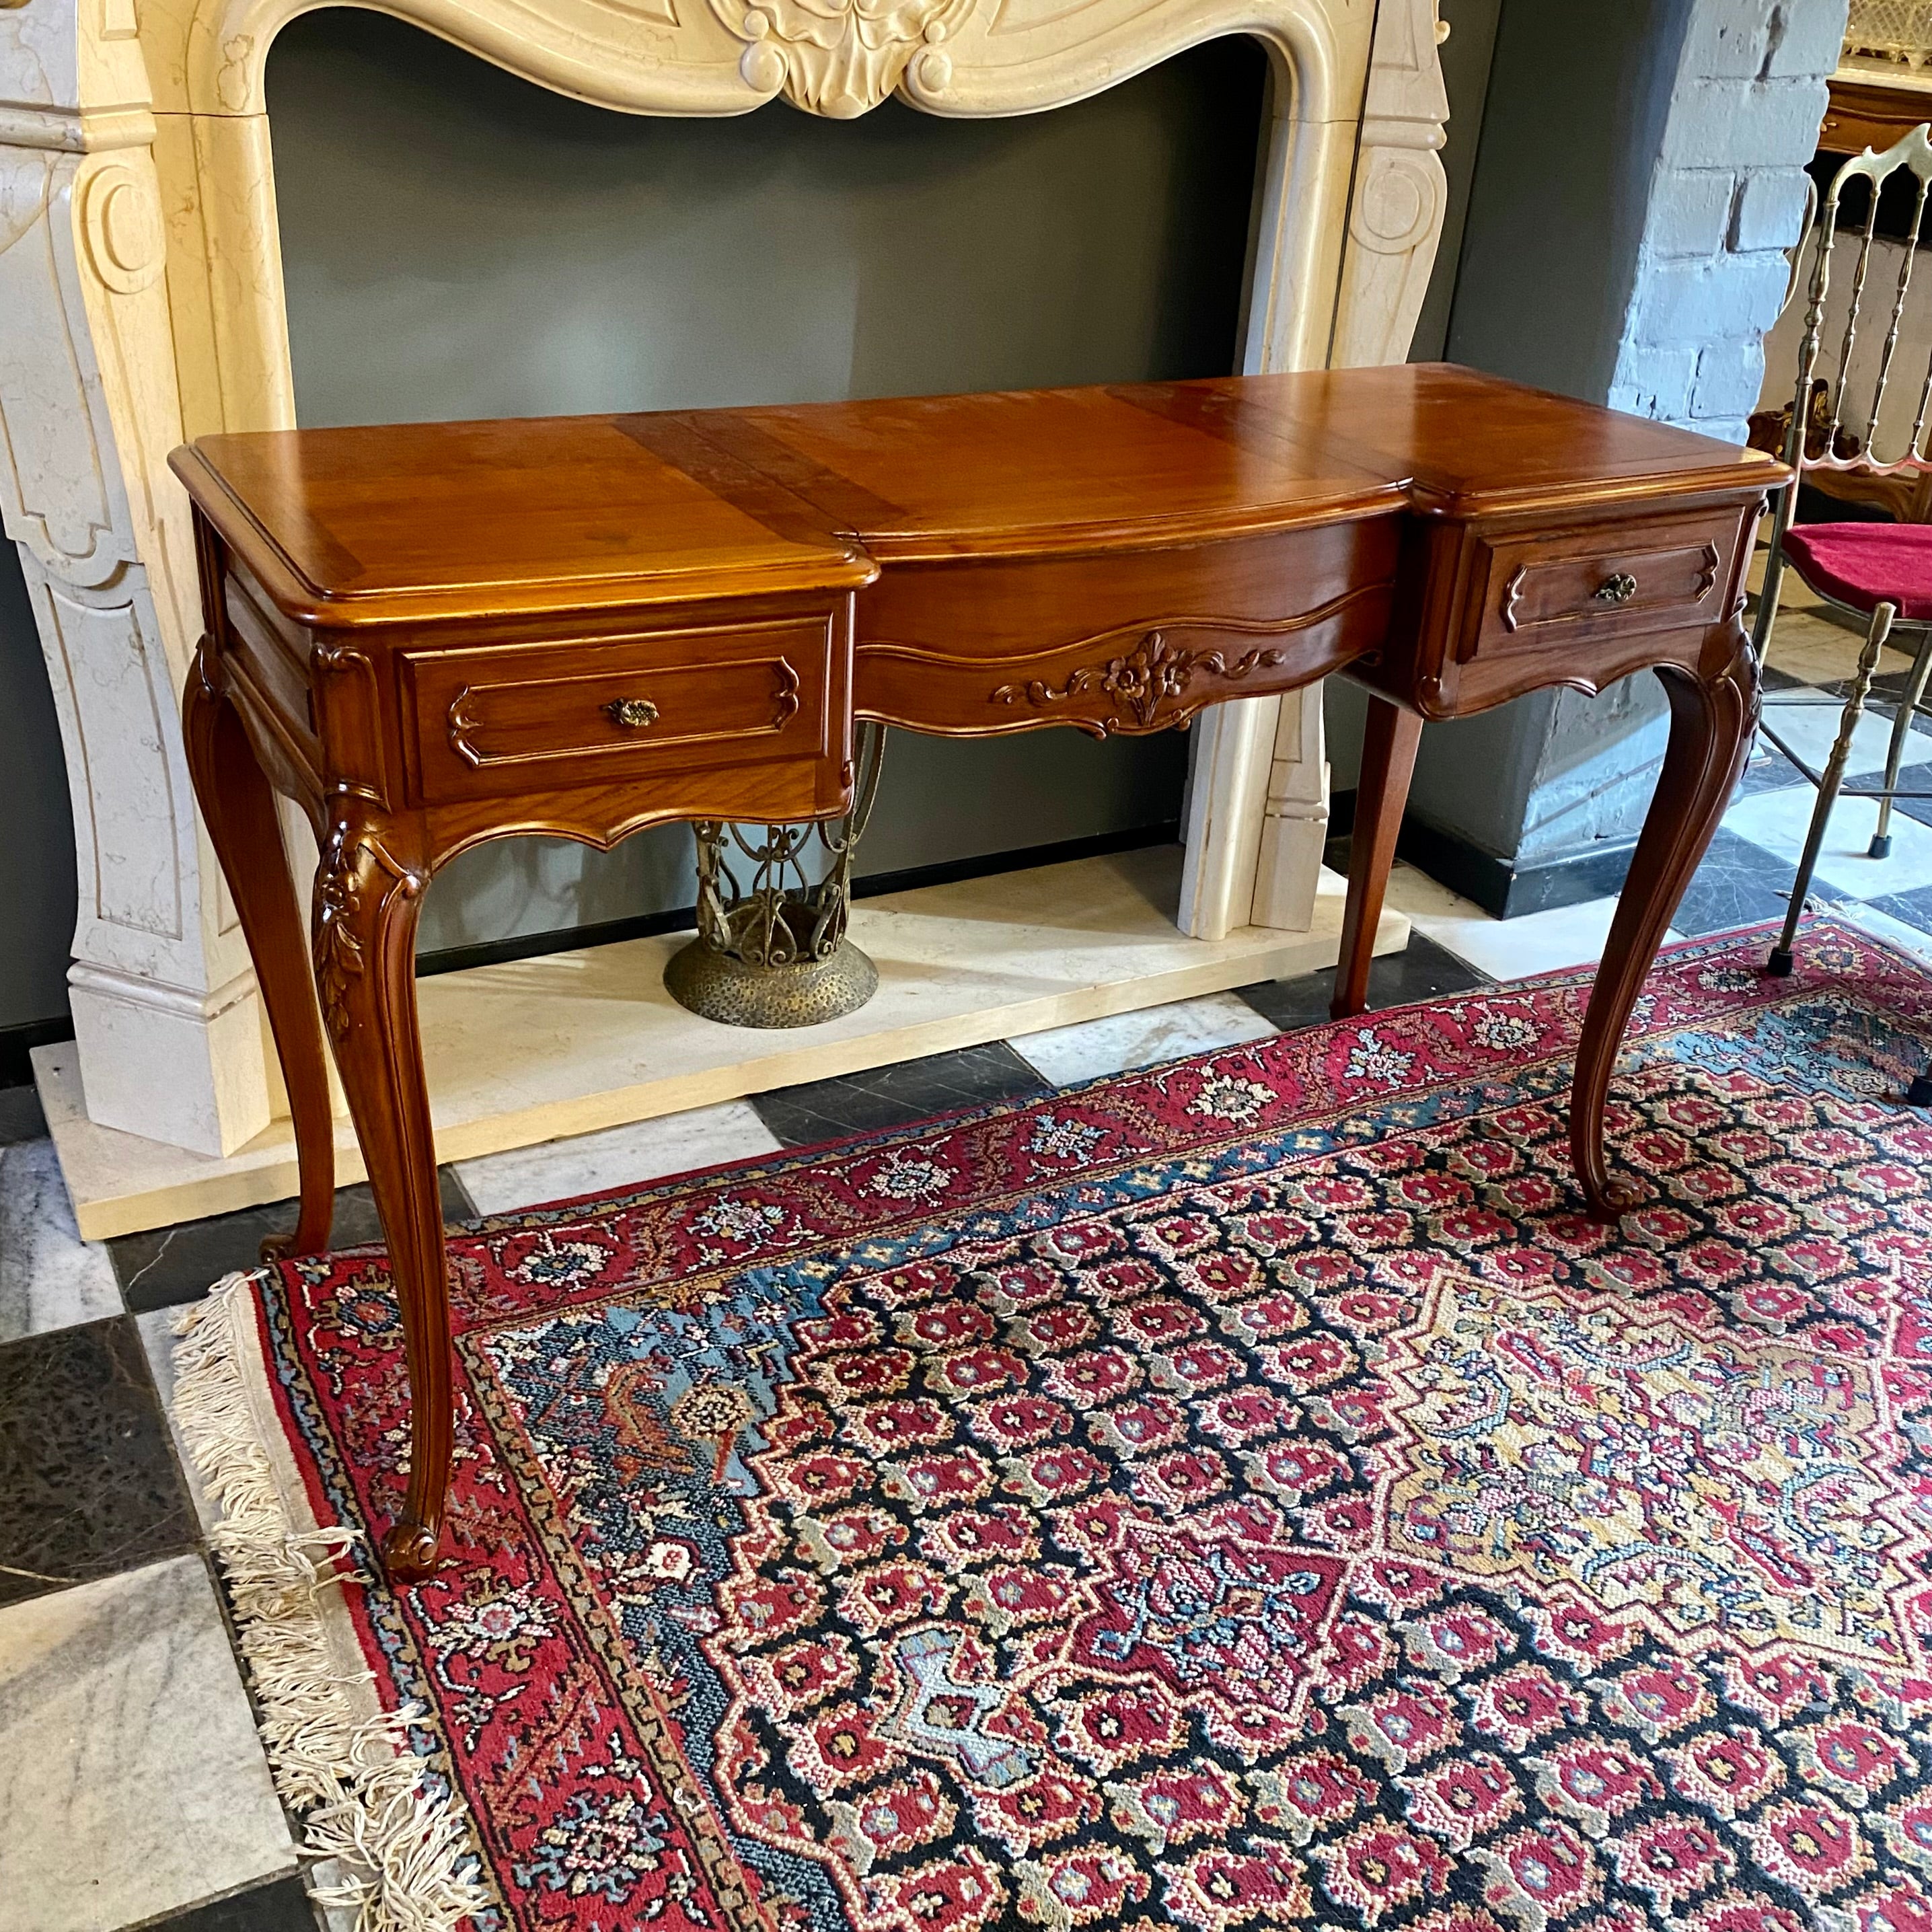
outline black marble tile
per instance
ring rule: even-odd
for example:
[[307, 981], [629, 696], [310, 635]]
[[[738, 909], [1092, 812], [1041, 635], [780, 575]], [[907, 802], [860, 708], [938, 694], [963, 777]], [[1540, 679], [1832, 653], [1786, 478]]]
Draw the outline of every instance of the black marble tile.
[[[1884, 707], [1886, 716], [1890, 716], [1892, 707], [1904, 698], [1910, 685], [1910, 669], [1880, 674], [1874, 678], [1867, 693], [1868, 708]], [[1856, 676], [1849, 674], [1843, 678], [1834, 680], [1815, 687], [1840, 702], [1849, 698], [1856, 682]]]
[[[1888, 719], [1908, 696], [1912, 675], [1912, 668], [1909, 667], [1875, 675], [1868, 690], [1868, 710], [1880, 711]], [[1849, 671], [1845, 676], [1821, 684], [1816, 688], [1841, 702], [1849, 698], [1856, 682], [1855, 675]]]
[[1763, 689], [1771, 691], [1801, 688], [1805, 681], [1802, 678], [1772, 666], [1766, 666], [1760, 674]]
[[750, 1102], [772, 1133], [787, 1146], [800, 1146], [903, 1126], [928, 1118], [1008, 1100], [1023, 1100], [1045, 1096], [1054, 1090], [1008, 1043], [999, 1042], [898, 1064], [857, 1074], [790, 1087], [752, 1097]]
[[1768, 742], [1760, 737], [1754, 747], [1753, 753], [1733, 792], [1733, 799], [1748, 797], [1765, 791], [1785, 789], [1808, 783], [1804, 774]]
[[1866, 901], [1871, 907], [1922, 932], [1932, 934], [1932, 885]]
[[[106, 1245], [127, 1306], [136, 1312], [197, 1300], [224, 1276], [259, 1266], [260, 1244], [266, 1235], [285, 1231], [294, 1223], [296, 1204], [285, 1201], [110, 1239]], [[331, 1240], [334, 1246], [346, 1247], [382, 1240], [382, 1234], [372, 1193], [365, 1183], [338, 1190]], [[452, 1168], [439, 1170], [445, 1221], [474, 1220], [477, 1212]]]
[[36, 1089], [31, 1083], [0, 1088], [0, 1147], [44, 1137], [48, 1131]]
[[26, 1336], [0, 1346], [0, 1605], [127, 1570], [197, 1547], [196, 1524], [134, 1319], [124, 1316]]
[[[1372, 964], [1366, 998], [1372, 1010], [1425, 1000], [1438, 995], [1489, 988], [1496, 982], [1418, 932], [1412, 933], [1404, 952], [1377, 957]], [[1239, 998], [1283, 1030], [1293, 1030], [1328, 1020], [1336, 969], [1330, 968], [1284, 980], [1258, 982], [1236, 989]]]
[[317, 1932], [321, 1922], [299, 1879], [290, 1877], [200, 1906], [188, 1912], [144, 1925], [140, 1932]]
[[[1926, 824], [1932, 824], [1932, 762], [1902, 766], [1897, 781], [1901, 793], [1919, 792], [1926, 794], [1922, 796], [1900, 796], [1894, 799], [1894, 811]], [[1874, 770], [1849, 776], [1844, 783], [1847, 791], [1876, 792], [1882, 784], [1884, 775], [1882, 770]]]
[[[1720, 827], [1687, 890], [1671, 922], [1678, 932], [1693, 937], [1768, 920], [1784, 918], [1796, 874], [1794, 866], [1732, 831]], [[1834, 901], [1838, 896], [1814, 878], [1811, 898], [1822, 903]]]

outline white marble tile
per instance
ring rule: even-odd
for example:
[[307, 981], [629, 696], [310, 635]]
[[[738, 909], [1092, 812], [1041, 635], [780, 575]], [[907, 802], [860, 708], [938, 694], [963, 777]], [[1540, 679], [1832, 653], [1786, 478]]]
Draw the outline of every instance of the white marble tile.
[[[1786, 743], [1817, 770], [1822, 770], [1841, 725], [1843, 700], [1808, 687], [1767, 693], [1764, 706], [1764, 719]], [[1882, 770], [1888, 753], [1893, 723], [1889, 717], [1868, 710], [1862, 716], [1854, 731], [1850, 775]], [[1909, 734], [1902, 760], [1907, 766], [1932, 760], [1932, 736], [1916, 726]], [[1802, 781], [1802, 775], [1792, 771], [1793, 779]]]
[[662, 1178], [746, 1157], [777, 1152], [782, 1146], [748, 1102], [735, 1100], [598, 1132], [456, 1162], [454, 1166], [480, 1214], [502, 1213], [590, 1193], [638, 1186]]
[[80, 1239], [72, 1206], [50, 1138], [41, 1138], [0, 1148], [0, 1342], [118, 1314], [122, 1304], [106, 1248]]
[[1016, 1037], [1009, 1043], [1046, 1079], [1056, 1085], [1071, 1084], [1136, 1067], [1268, 1036], [1279, 1030], [1231, 992], [1217, 994]]
[[92, 1932], [147, 1922], [293, 1870], [296, 1859], [210, 1582], [201, 1558], [182, 1557], [0, 1609], [0, 1932]]
[[1386, 904], [1414, 919], [1419, 915], [1499, 922], [1480, 908], [1438, 882], [1411, 863], [1398, 860], [1391, 868], [1386, 892]]
[[[1600, 956], [1618, 900], [1614, 896], [1501, 920], [1409, 867], [1398, 866], [1390, 882], [1390, 901], [1409, 915], [1414, 928], [1470, 964], [1500, 980], [1517, 979], [1596, 962]], [[1666, 934], [1666, 944], [1683, 937], [1673, 930]]]
[[[1793, 613], [1822, 608], [1823, 601], [1805, 586], [1794, 570], [1786, 569], [1781, 580], [1778, 620], [1773, 632], [1774, 637], [1790, 621]], [[1768, 543], [1760, 540], [1748, 566], [1747, 586], [1754, 597], [1761, 591], [1768, 555]]]
[[[1888, 858], [1875, 861], [1868, 855], [1878, 810], [1876, 800], [1840, 796], [1831, 814], [1815, 874], [1820, 883], [1853, 898], [1880, 898], [1932, 884], [1932, 828], [1896, 810], [1891, 820], [1892, 850]], [[1818, 795], [1810, 786], [1802, 783], [1792, 788], [1763, 792], [1735, 803], [1726, 814], [1724, 825], [1794, 867], [1802, 852]], [[1779, 879], [1780, 890], [1790, 882]]]

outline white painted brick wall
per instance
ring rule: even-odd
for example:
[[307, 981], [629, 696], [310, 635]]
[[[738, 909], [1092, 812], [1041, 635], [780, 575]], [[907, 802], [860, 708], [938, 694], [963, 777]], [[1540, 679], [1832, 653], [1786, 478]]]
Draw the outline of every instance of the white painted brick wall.
[[1738, 183], [1734, 171], [1728, 168], [1701, 170], [1672, 170], [1660, 180], [1653, 200], [1647, 241], [1658, 256], [1708, 257], [1725, 247], [1732, 229]]
[[1744, 180], [1737, 197], [1728, 244], [1733, 250], [1790, 248], [1803, 220], [1808, 184], [1804, 172], [1796, 166], [1754, 172]]
[[1637, 273], [1610, 398], [1612, 406], [1741, 442], [1762, 378], [1762, 338], [1775, 320], [1788, 281], [1786, 251], [1798, 241], [1804, 199], [1804, 164], [1811, 158], [1826, 104], [1825, 79], [1836, 67], [1846, 11], [1846, 0], [1695, 0], [1648, 203]]

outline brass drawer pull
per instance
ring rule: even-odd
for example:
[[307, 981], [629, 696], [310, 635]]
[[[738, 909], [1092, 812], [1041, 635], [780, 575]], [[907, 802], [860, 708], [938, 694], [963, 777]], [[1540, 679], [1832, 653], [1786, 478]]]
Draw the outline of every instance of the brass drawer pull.
[[1594, 600], [1613, 604], [1620, 604], [1627, 602], [1635, 595], [1637, 587], [1636, 578], [1626, 573], [1616, 573], [1606, 578], [1593, 593]]
[[656, 722], [659, 715], [658, 707], [650, 700], [640, 698], [625, 698], [611, 700], [603, 706], [604, 710], [616, 724], [627, 729], [642, 729]]

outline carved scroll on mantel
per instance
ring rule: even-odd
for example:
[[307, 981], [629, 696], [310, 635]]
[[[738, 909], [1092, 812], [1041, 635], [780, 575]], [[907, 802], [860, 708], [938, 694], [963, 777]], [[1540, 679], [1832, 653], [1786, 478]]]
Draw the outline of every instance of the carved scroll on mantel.
[[1438, 0], [1382, 0], [1366, 99], [1331, 364], [1338, 367], [1372, 366], [1406, 360], [1429, 283], [1446, 213], [1447, 178], [1438, 152], [1445, 142], [1448, 104], [1437, 50], [1449, 29], [1438, 17]]
[[[88, 1108], [94, 1120], [214, 1154], [227, 1152], [266, 1124], [275, 1097], [246, 950], [189, 798], [177, 703], [199, 628], [184, 502], [164, 459], [184, 436], [290, 425], [295, 418], [263, 76], [274, 34], [312, 0], [0, 0], [0, 518], [22, 554], [60, 718], [76, 818], [81, 902], [71, 987]], [[1426, 184], [1442, 122], [1430, 0], [384, 0], [384, 10], [539, 84], [621, 112], [730, 116], [776, 98], [838, 118], [864, 112], [893, 93], [928, 113], [959, 117], [1040, 112], [1094, 94], [1210, 38], [1238, 32], [1262, 41], [1274, 69], [1242, 362], [1250, 372], [1403, 354], [1440, 220], [1404, 214], [1403, 170]], [[1318, 692], [1218, 706], [1199, 717], [1181, 927], [1205, 938], [1251, 920], [1306, 928], [1327, 815]], [[1358, 165], [1358, 104], [1367, 99], [1371, 133]]]

